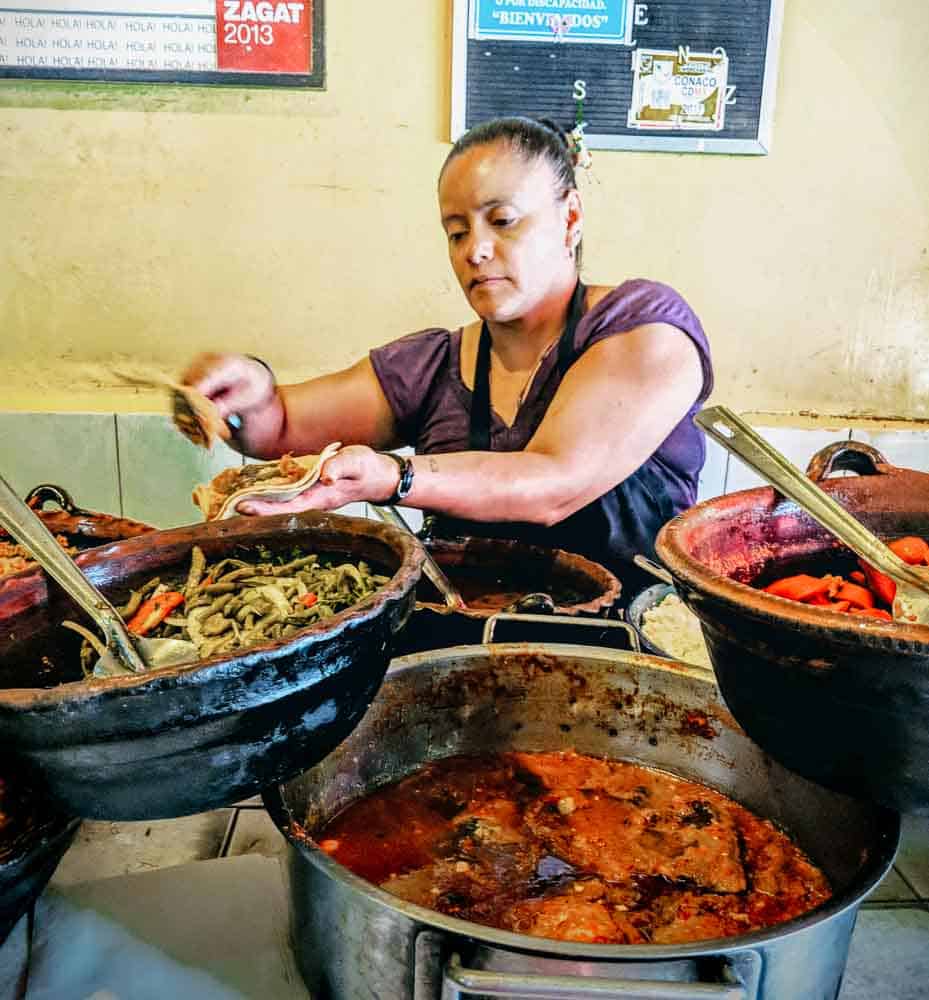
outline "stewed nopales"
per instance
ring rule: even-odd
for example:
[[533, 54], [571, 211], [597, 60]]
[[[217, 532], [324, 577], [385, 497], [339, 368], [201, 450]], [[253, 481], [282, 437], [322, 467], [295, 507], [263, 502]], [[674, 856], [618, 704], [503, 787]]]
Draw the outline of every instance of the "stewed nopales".
[[[211, 564], [198, 546], [193, 547], [187, 577], [164, 581], [158, 576], [132, 592], [126, 604], [118, 609], [132, 634], [156, 638], [175, 638], [190, 641], [197, 647], [199, 660], [265, 642], [288, 638], [301, 630], [366, 598], [386, 582], [388, 577], [375, 573], [365, 561], [336, 563], [328, 557], [294, 551], [283, 557], [262, 548], [256, 550], [257, 559], [225, 558]], [[94, 661], [103, 651], [101, 640], [75, 622], [64, 623], [86, 638], [81, 650], [81, 666], [87, 676]]]

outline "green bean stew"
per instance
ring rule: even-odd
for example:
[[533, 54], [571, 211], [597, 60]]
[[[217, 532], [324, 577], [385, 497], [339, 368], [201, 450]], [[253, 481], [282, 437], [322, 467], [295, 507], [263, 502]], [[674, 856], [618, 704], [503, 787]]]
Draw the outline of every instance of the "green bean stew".
[[[187, 577], [163, 581], [157, 576], [132, 592], [126, 604], [118, 609], [132, 634], [157, 638], [178, 638], [195, 644], [199, 660], [266, 642], [289, 638], [300, 630], [361, 601], [387, 582], [389, 577], [375, 573], [364, 561], [338, 563], [315, 554], [304, 555], [295, 549], [289, 556], [274, 554], [262, 547], [256, 550], [258, 561], [241, 558], [225, 558], [210, 564], [200, 547], [193, 547]], [[85, 676], [90, 676], [92, 665], [104, 649], [98, 636], [68, 621], [64, 624], [85, 636], [80, 659]]]

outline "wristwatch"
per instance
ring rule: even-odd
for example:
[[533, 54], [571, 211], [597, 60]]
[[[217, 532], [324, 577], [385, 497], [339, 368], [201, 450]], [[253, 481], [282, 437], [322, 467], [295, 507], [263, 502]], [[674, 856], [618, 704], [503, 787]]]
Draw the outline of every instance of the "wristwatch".
[[384, 452], [383, 454], [396, 462], [400, 473], [400, 477], [394, 492], [384, 503], [391, 505], [395, 505], [401, 502], [408, 496], [412, 489], [414, 473], [414, 468], [410, 459], [391, 452]]

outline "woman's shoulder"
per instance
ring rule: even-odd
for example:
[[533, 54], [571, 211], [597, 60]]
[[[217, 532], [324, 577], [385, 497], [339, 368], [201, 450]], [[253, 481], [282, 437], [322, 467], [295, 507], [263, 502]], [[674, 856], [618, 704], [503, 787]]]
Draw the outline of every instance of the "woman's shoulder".
[[460, 334], [445, 328], [433, 327], [414, 332], [369, 351], [371, 364], [399, 424], [403, 425], [414, 419], [433, 387], [447, 378], [450, 364], [456, 356], [452, 346]]
[[451, 343], [457, 334], [445, 328], [430, 327], [405, 335], [373, 349], [368, 353], [378, 375], [397, 370], [404, 377], [409, 376], [411, 367], [416, 369], [417, 377], [422, 377], [426, 369], [434, 370], [447, 363], [451, 353]]
[[372, 352], [388, 352], [394, 350], [401, 350], [413, 347], [425, 347], [433, 349], [445, 347], [453, 335], [453, 331], [440, 327], [429, 327], [415, 331], [394, 339], [372, 350]]
[[681, 294], [665, 283], [646, 278], [633, 278], [614, 286], [604, 285], [591, 286], [588, 293], [588, 311], [585, 317], [591, 332], [619, 332], [649, 323], [663, 322], [680, 327], [689, 333], [703, 332], [698, 318]]
[[704, 378], [701, 400], [708, 396], [713, 384], [712, 360], [709, 343], [699, 319], [681, 294], [667, 284], [647, 279], [637, 278], [628, 280], [617, 286], [592, 286], [588, 294], [588, 308], [576, 332], [574, 348], [578, 355], [602, 340], [650, 324], [665, 324], [678, 328], [691, 340], [697, 350]]

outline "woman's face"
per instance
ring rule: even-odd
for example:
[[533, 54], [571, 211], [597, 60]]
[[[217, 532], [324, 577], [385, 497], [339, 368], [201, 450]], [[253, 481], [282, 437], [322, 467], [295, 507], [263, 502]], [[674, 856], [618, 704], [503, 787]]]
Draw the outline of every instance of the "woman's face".
[[450, 261], [460, 284], [474, 311], [484, 319], [508, 322], [527, 315], [554, 291], [560, 291], [576, 272], [570, 251], [575, 245], [581, 219], [580, 198], [575, 190], [559, 198], [554, 171], [544, 158], [527, 161], [502, 141], [471, 148], [449, 162], [439, 182], [439, 201], [442, 223], [448, 239]]

